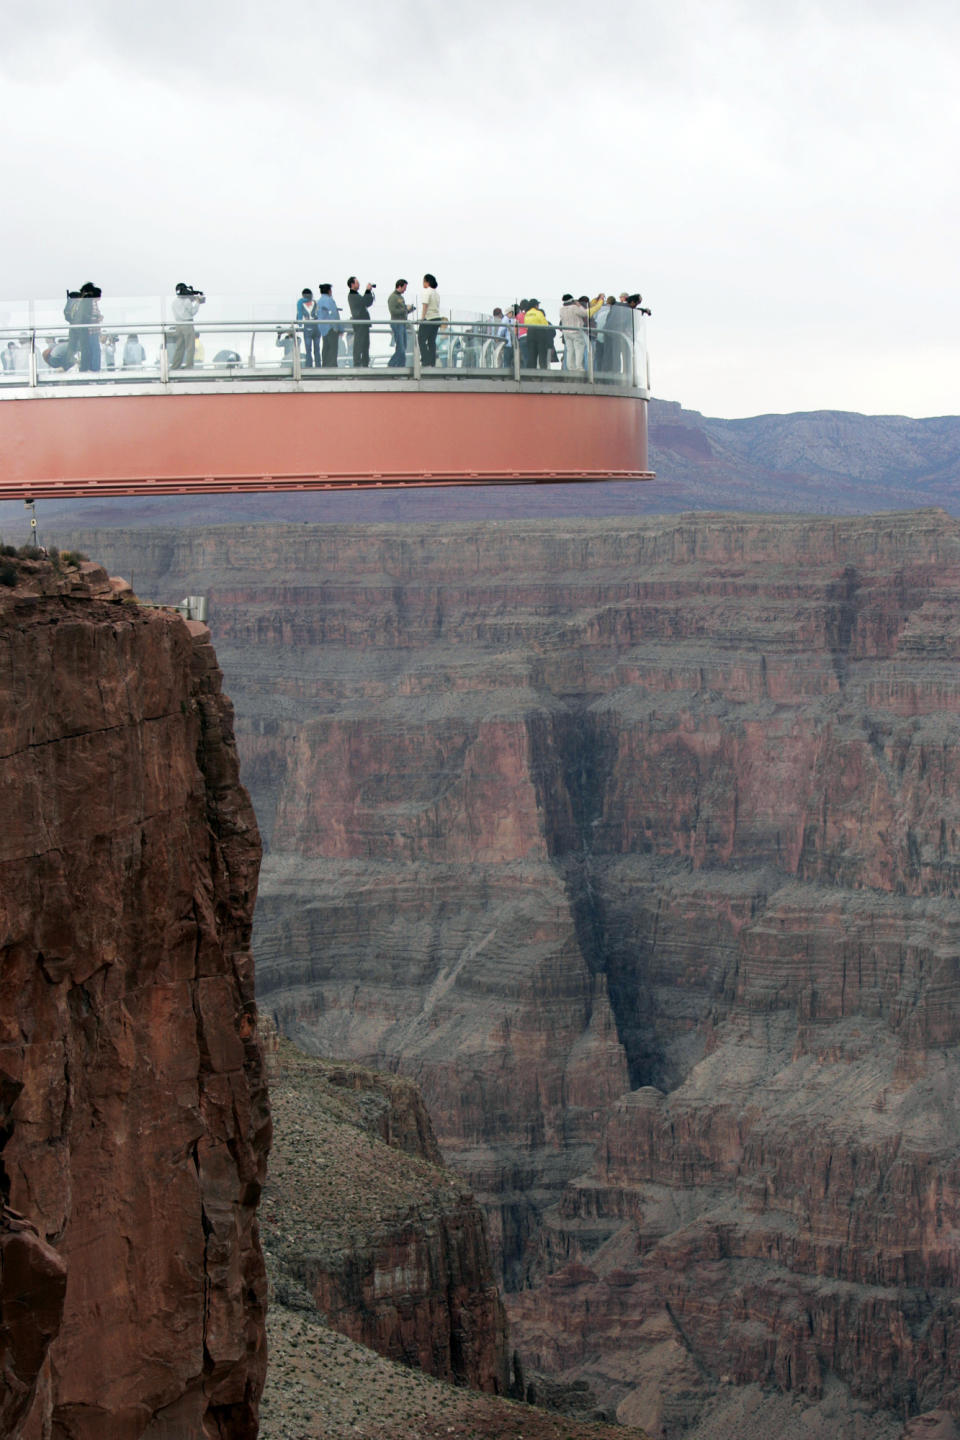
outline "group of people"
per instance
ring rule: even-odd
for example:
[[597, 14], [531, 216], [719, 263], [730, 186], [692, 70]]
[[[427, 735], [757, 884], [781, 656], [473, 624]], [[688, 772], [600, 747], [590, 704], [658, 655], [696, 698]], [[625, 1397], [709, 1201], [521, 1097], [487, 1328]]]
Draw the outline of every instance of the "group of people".
[[[101, 289], [91, 282], [86, 282], [77, 290], [67, 290], [63, 314], [68, 326], [66, 338], [48, 337], [37, 355], [38, 366], [52, 369], [69, 370], [76, 364], [81, 371], [99, 372], [103, 364], [109, 369], [138, 366], [145, 362], [146, 353], [136, 334], [130, 333], [121, 347], [119, 335], [101, 333], [102, 313], [100, 307]], [[28, 369], [32, 342], [29, 336], [19, 342], [9, 341], [2, 357], [4, 369]]]
[[640, 293], [621, 292], [618, 297], [601, 292], [592, 298], [586, 295], [576, 298], [568, 292], [563, 295], [559, 315], [559, 325], [563, 341], [562, 359], [555, 349], [557, 330], [549, 321], [538, 299], [524, 299], [504, 312], [499, 306], [493, 310], [494, 335], [502, 344], [500, 364], [509, 368], [517, 354], [522, 368], [549, 368], [552, 362], [559, 361], [564, 369], [575, 371], [589, 368], [588, 361], [598, 371], [610, 374], [629, 372], [637, 315], [650, 315], [651, 311], [643, 305]]
[[[332, 283], [319, 284], [317, 298], [309, 287], [304, 288], [297, 303], [296, 317], [303, 339], [306, 366], [335, 368], [338, 364], [339, 338], [346, 328], [334, 297]], [[370, 330], [371, 312], [375, 302], [376, 282], [368, 282], [362, 291], [357, 276], [351, 275], [347, 281], [347, 303], [353, 336], [352, 365], [365, 369], [370, 363]], [[401, 368], [407, 365], [407, 337], [410, 318], [417, 306], [408, 302], [408, 279], [399, 277], [387, 301], [394, 350], [387, 365], [392, 368]], [[422, 364], [429, 367], [436, 365], [437, 333], [443, 321], [435, 276], [428, 272], [423, 278], [424, 296], [418, 330], [418, 342]]]
[[[494, 341], [494, 363], [506, 368], [548, 369], [553, 362], [574, 371], [592, 368], [607, 374], [626, 373], [630, 369], [636, 315], [650, 315], [639, 293], [621, 292], [617, 297], [603, 292], [593, 297], [563, 294], [557, 325], [553, 325], [537, 298], [524, 299], [504, 310], [498, 306], [476, 332], [480, 338]], [[276, 333], [287, 360], [303, 342], [302, 360], [307, 367], [337, 368], [342, 334], [352, 330], [352, 365], [361, 369], [370, 365], [370, 331], [377, 284], [369, 281], [362, 290], [357, 276], [347, 277], [347, 317], [342, 317], [330, 282], [319, 284], [317, 296], [306, 286], [297, 301], [295, 324]], [[80, 371], [140, 367], [146, 362], [145, 350], [136, 333], [130, 333], [121, 349], [118, 335], [101, 335], [101, 288], [88, 281], [77, 290], [68, 290], [63, 313], [69, 328], [65, 339], [49, 339], [40, 357], [49, 368], [68, 370], [78, 364]], [[445, 323], [435, 276], [427, 271], [422, 280], [423, 290], [419, 317], [411, 321], [418, 307], [408, 297], [409, 281], [398, 277], [387, 301], [393, 348], [387, 367], [406, 368], [408, 337], [414, 327], [423, 368], [437, 366], [438, 337]], [[163, 336], [171, 369], [193, 368], [198, 351], [194, 320], [206, 297], [203, 292], [181, 282], [176, 285], [171, 313], [174, 326]], [[11, 340], [0, 356], [4, 369], [25, 368], [17, 343]], [[562, 357], [556, 350], [558, 332], [562, 337]], [[241, 358], [232, 351], [228, 353], [235, 364]]]
[[[617, 296], [603, 292], [595, 296], [563, 294], [558, 323], [563, 340], [562, 361], [555, 348], [557, 328], [549, 321], [537, 298], [525, 299], [505, 310], [494, 307], [489, 334], [499, 345], [498, 364], [511, 369], [516, 354], [523, 368], [547, 368], [556, 361], [569, 370], [587, 370], [588, 347], [593, 367], [607, 374], [624, 373], [630, 369], [636, 317], [651, 314], [638, 292], [622, 292]], [[305, 287], [297, 304], [297, 322], [302, 334], [306, 366], [337, 366], [340, 335], [345, 329], [329, 283], [324, 283], [316, 299], [311, 289]], [[353, 336], [352, 364], [362, 368], [370, 364], [370, 323], [377, 285], [369, 281], [362, 291], [357, 276], [348, 277], [347, 301]], [[435, 275], [428, 273], [423, 276], [423, 299], [416, 333], [423, 367], [437, 364], [437, 339], [444, 322]], [[416, 305], [408, 303], [408, 280], [400, 277], [386, 301], [394, 348], [387, 367], [401, 368], [407, 365], [407, 338]], [[291, 330], [282, 339], [292, 347], [296, 340]]]

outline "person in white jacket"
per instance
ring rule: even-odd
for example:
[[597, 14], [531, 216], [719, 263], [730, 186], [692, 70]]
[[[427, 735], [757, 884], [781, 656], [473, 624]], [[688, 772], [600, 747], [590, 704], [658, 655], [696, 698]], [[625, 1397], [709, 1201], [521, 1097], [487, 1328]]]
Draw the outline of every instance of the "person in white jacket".
[[181, 282], [176, 285], [176, 292], [172, 307], [172, 314], [176, 328], [176, 337], [171, 366], [175, 369], [193, 367], [195, 358], [196, 333], [193, 320], [205, 298], [202, 293]]
[[570, 293], [563, 295], [559, 316], [563, 334], [564, 353], [562, 366], [567, 370], [583, 370], [585, 355], [585, 313], [583, 307]]

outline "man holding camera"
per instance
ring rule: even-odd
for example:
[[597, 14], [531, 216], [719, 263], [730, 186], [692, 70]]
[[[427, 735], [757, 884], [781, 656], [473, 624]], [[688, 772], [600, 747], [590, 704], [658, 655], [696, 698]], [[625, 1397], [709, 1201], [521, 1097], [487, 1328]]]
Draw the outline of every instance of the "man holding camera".
[[201, 304], [205, 303], [205, 294], [181, 282], [176, 285], [176, 292], [172, 307], [172, 313], [175, 324], [175, 344], [171, 365], [172, 369], [191, 368], [194, 366], [196, 333], [193, 320]]
[[370, 313], [375, 297], [374, 292], [376, 287], [373, 282], [368, 282], [362, 296], [359, 287], [359, 282], [356, 276], [350, 276], [348, 280], [348, 302], [353, 328], [353, 364], [356, 368], [369, 366], [370, 332]]

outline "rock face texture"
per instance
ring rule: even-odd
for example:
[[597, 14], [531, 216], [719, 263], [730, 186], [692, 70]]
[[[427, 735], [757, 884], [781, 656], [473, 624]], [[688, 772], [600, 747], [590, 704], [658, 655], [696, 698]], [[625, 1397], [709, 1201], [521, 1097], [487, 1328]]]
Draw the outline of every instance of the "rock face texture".
[[269, 1115], [256, 1033], [250, 934], [260, 849], [254, 814], [238, 779], [231, 713], [206, 629], [140, 606], [97, 566], [67, 567], [21, 561], [13, 584], [0, 589], [0, 782], [4, 821], [0, 848], [0, 1180], [4, 1208], [0, 1239], [0, 1413], [4, 1435], [69, 1440], [254, 1436], [265, 1367], [265, 1279], [255, 1217], [269, 1138]]
[[517, 1339], [528, 1362], [567, 1380], [584, 1378], [654, 1436], [691, 1435], [731, 1386], [773, 1385], [835, 1416], [839, 1385], [853, 1407], [885, 1407], [886, 1417], [960, 1412], [960, 1348], [955, 1310], [960, 1250], [960, 912], [956, 903], [960, 856], [960, 527], [940, 511], [850, 520], [706, 515], [644, 520], [472, 527], [266, 527], [102, 537], [112, 560], [165, 600], [203, 590], [239, 717], [240, 752], [270, 850], [261, 883], [257, 953], [261, 1002], [304, 1049], [406, 1072], [419, 1082], [445, 1155], [486, 1204]]
[[271, 1096], [276, 1128], [269, 1183], [264, 1193], [264, 1241], [278, 1302], [324, 1319], [334, 1329], [392, 1359], [399, 1360], [436, 1377], [493, 1394], [505, 1394], [508, 1382], [506, 1324], [491, 1265], [483, 1214], [461, 1181], [440, 1167], [440, 1156], [428, 1117], [415, 1087], [408, 1081], [306, 1057], [284, 1041], [271, 1055]]
[[46, 1359], [50, 1343], [57, 1336], [62, 1320], [67, 1270], [55, 1251], [41, 1240], [35, 1228], [5, 1206], [0, 1217], [0, 1399], [0, 1435], [15, 1436], [22, 1434], [22, 1423], [30, 1406], [44, 1407], [37, 1403], [38, 1386], [49, 1381]]

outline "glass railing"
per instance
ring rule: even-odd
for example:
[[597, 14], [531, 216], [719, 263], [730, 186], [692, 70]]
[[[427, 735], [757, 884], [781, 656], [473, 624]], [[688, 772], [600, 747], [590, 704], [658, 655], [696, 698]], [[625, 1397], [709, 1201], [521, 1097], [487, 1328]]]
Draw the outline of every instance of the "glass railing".
[[643, 313], [626, 305], [607, 306], [595, 320], [585, 315], [583, 325], [518, 326], [513, 319], [481, 312], [449, 313], [439, 322], [336, 319], [333, 323], [294, 320], [268, 302], [222, 298], [209, 300], [191, 321], [179, 322], [170, 315], [171, 301], [100, 299], [100, 317], [70, 324], [53, 313], [57, 302], [0, 302], [0, 388], [155, 383], [174, 385], [211, 381], [289, 380], [321, 383], [336, 379], [490, 380], [534, 384], [550, 383], [650, 390]]

